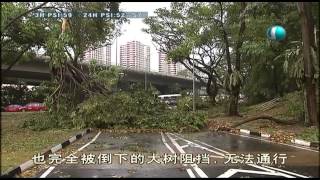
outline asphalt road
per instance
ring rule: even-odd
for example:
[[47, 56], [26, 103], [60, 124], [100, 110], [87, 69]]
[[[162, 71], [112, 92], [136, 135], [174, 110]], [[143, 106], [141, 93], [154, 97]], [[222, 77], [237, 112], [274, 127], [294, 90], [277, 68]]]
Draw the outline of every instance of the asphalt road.
[[79, 147], [81, 151], [76, 154], [78, 158], [74, 164], [70, 164], [71, 158], [64, 157], [65, 161], [60, 164], [52, 166], [38, 173], [37, 177], [90, 177], [88, 178], [112, 177], [183, 177], [187, 178], [192, 177], [209, 178], [220, 177], [285, 177], [289, 178], [296, 177], [319, 177], [319, 153], [317, 150], [281, 144], [277, 144], [265, 141], [258, 138], [235, 135], [222, 132], [206, 132], [186, 134], [170, 133], [141, 133], [115, 134], [103, 132], [101, 133], [92, 133], [85, 137], [88, 143], [85, 146]]

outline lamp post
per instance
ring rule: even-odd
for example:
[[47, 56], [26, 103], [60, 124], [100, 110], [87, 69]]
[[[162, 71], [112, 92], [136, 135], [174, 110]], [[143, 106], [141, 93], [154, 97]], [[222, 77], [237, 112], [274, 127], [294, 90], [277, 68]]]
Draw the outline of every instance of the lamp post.
[[145, 66], [145, 92], [147, 89], [147, 59], [146, 57], [144, 62]]
[[118, 54], [117, 56], [118, 53], [118, 39], [117, 41], [118, 37], [117, 35], [116, 40], [116, 67], [117, 65]]
[[194, 54], [192, 50], [192, 55], [193, 59], [192, 57], [193, 63], [193, 69], [192, 67], [193, 71], [193, 111], [194, 113], [196, 109], [195, 104], [195, 79], [194, 64]]

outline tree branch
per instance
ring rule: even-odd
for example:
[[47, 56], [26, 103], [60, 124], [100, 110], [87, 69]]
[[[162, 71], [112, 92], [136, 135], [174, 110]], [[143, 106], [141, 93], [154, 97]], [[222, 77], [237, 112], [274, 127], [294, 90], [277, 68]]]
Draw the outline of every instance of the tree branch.
[[43, 3], [38, 6], [36, 6], [36, 7], [29, 10], [23, 13], [16, 17], [12, 20], [4, 27], [3, 31], [4, 31], [13, 23], [20, 18], [28, 14], [29, 13], [39, 9], [43, 6], [49, 2], [45, 2]]
[[4, 72], [5, 75], [9, 70], [10, 72], [10, 70], [21, 58], [26, 51], [28, 51], [28, 49], [33, 45], [28, 45], [28, 47], [27, 47], [23, 50], [21, 52], [16, 58], [9, 66]]
[[265, 115], [261, 115], [263, 116], [252, 117], [245, 120], [241, 122], [235, 124], [231, 126], [233, 128], [237, 127], [243, 124], [253, 121], [261, 119], [267, 119], [275, 122], [280, 124], [291, 125], [298, 123], [300, 121], [296, 121], [292, 119], [293, 120], [282, 120], [269, 116]]
[[[185, 66], [190, 72], [192, 72], [192, 68], [189, 67], [185, 62], [181, 61], [178, 61]], [[206, 82], [200, 77], [202, 76], [197, 75], [199, 74], [194, 73], [194, 74], [197, 78], [198, 80], [205, 84]]]

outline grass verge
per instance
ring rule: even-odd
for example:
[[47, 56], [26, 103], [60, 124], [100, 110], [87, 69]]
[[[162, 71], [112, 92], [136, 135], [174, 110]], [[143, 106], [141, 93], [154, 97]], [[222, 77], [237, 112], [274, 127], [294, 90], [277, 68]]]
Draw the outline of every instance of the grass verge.
[[33, 131], [29, 129], [25, 128], [21, 128], [21, 124], [26, 120], [30, 118], [36, 118], [42, 116], [44, 112], [21, 112], [13, 113], [1, 112], [1, 173], [3, 173], [10, 168], [21, 164], [28, 160], [30, 160], [34, 154], [52, 146], [58, 144], [79, 132], [79, 129], [68, 129], [60, 130], [56, 129], [41, 131]]
[[296, 137], [299, 139], [301, 139], [312, 142], [319, 142], [319, 129], [315, 127], [309, 127], [311, 128], [307, 128], [301, 133]]
[[297, 93], [290, 93], [268, 108], [258, 108], [265, 103], [248, 106], [242, 105], [239, 106], [239, 111], [242, 117], [235, 116], [231, 117], [230, 116], [226, 116], [221, 106], [211, 107], [209, 110], [209, 115], [208, 126], [209, 130], [214, 130], [218, 127], [231, 126], [231, 125], [242, 121], [249, 117], [257, 116], [262, 115], [266, 115], [285, 120], [299, 120], [300, 122], [296, 124], [290, 125], [280, 124], [273, 122], [269, 120], [258, 120], [246, 123], [239, 126], [236, 128], [246, 129], [257, 132], [261, 132], [271, 134], [271, 140], [276, 141], [274, 142], [290, 143], [291, 139], [295, 138], [304, 140], [306, 141], [319, 142], [319, 129], [315, 127], [305, 127], [303, 120], [300, 119], [301, 107], [296, 107], [301, 104], [301, 102], [293, 103], [298, 100]]

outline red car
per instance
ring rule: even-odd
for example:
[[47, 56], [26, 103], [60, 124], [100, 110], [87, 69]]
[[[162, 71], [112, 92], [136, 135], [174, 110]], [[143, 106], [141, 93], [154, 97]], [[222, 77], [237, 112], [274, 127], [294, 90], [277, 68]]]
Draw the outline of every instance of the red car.
[[20, 112], [25, 110], [25, 108], [23, 106], [19, 105], [8, 105], [5, 109], [4, 108], [5, 112]]
[[24, 110], [29, 111], [43, 111], [47, 110], [47, 108], [44, 104], [40, 103], [29, 103], [23, 107], [26, 109]]

